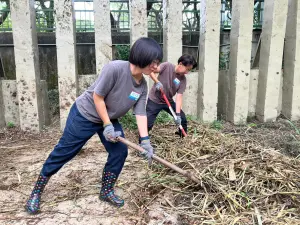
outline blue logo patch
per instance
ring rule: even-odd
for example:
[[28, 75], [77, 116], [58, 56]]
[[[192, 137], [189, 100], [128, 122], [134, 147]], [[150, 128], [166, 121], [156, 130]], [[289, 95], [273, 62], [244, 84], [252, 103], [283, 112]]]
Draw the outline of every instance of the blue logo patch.
[[181, 81], [177, 78], [176, 77], [173, 81], [177, 87], [178, 85], [179, 87], [180, 82]]
[[139, 99], [140, 95], [139, 93], [132, 91], [130, 95], [129, 94], [129, 99], [136, 101]]

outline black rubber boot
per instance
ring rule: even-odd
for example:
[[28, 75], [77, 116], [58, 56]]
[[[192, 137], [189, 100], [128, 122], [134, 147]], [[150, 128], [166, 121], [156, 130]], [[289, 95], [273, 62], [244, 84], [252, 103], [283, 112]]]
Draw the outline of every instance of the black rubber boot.
[[122, 207], [124, 204], [124, 200], [114, 194], [114, 186], [116, 182], [117, 178], [117, 177], [114, 173], [103, 171], [102, 181], [102, 185], [99, 198], [104, 201], [108, 202], [115, 206], [120, 207]]
[[26, 211], [31, 214], [35, 214], [39, 212], [40, 208], [40, 204], [41, 196], [47, 183], [49, 179], [49, 177], [44, 176], [40, 174], [32, 192], [25, 206]]
[[176, 135], [177, 135], [181, 138], [183, 138], [184, 137], [181, 131], [180, 129], [180, 131], [176, 131], [175, 134]]

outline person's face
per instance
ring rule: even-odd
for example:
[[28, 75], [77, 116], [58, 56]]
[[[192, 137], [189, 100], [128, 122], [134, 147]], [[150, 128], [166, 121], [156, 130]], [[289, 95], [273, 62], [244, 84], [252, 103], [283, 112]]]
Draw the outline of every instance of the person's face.
[[142, 72], [147, 75], [151, 74], [152, 72], [156, 71], [156, 70], [158, 67], [160, 63], [159, 60], [156, 60], [152, 61], [152, 63], [146, 67], [142, 69]]
[[193, 68], [193, 66], [191, 65], [184, 66], [182, 63], [179, 63], [177, 68], [176, 73], [180, 74], [181, 75], [185, 75], [189, 73], [190, 73]]

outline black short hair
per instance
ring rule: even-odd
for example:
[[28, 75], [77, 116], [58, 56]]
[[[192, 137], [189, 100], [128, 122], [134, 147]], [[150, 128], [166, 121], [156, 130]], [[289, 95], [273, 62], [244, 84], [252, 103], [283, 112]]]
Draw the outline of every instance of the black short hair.
[[157, 60], [161, 63], [163, 56], [163, 52], [161, 47], [160, 46], [154, 39], [146, 37], [142, 37], [137, 40], [133, 45], [130, 50], [129, 62], [141, 68], [144, 68], [149, 65], [154, 61]]
[[178, 60], [178, 64], [181, 63], [185, 66], [189, 66], [192, 65], [193, 67], [193, 69], [197, 67], [197, 63], [195, 59], [192, 55], [187, 54], [183, 54]]

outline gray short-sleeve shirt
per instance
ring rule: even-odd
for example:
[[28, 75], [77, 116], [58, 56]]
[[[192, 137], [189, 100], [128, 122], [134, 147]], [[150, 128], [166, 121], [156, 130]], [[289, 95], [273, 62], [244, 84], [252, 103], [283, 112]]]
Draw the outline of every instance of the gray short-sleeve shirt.
[[[165, 62], [160, 65], [160, 72], [158, 78], [158, 79], [163, 85], [166, 96], [169, 101], [169, 102], [173, 102], [173, 97], [174, 97], [176, 93], [183, 94], [186, 88], [186, 79], [185, 75], [180, 75], [175, 72], [175, 65], [172, 64], [168, 62]], [[149, 99], [154, 102], [158, 104], [165, 104], [165, 102], [160, 92], [161, 91], [156, 90], [155, 85], [153, 85], [149, 93]]]
[[76, 100], [76, 104], [80, 113], [87, 119], [96, 123], [102, 123], [101, 119], [96, 110], [93, 98], [93, 94], [94, 92], [99, 95], [104, 97], [105, 102], [109, 118], [112, 119], [117, 119], [123, 116], [133, 107], [133, 113], [137, 115], [146, 115], [147, 84], [145, 79], [143, 77], [141, 83], [137, 84], [132, 76], [130, 69], [130, 63], [127, 61], [116, 60], [109, 63], [104, 66], [100, 74], [94, 83], [81, 95]]

